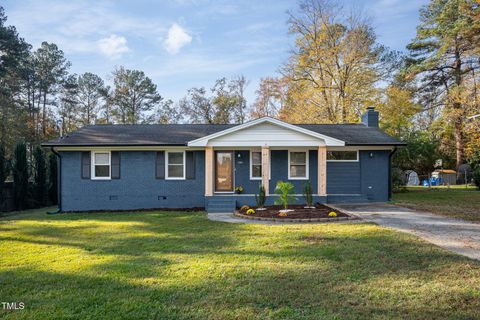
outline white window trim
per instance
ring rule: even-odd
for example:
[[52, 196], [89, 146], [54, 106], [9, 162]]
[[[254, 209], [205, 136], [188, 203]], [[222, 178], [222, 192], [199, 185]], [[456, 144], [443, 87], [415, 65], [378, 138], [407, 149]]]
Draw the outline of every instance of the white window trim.
[[[91, 180], [111, 180], [111, 151], [109, 150], [94, 150], [96, 151], [91, 151]], [[95, 154], [98, 153], [108, 153], [108, 157], [109, 161], [108, 163], [109, 169], [109, 176], [107, 177], [96, 177], [95, 174]]]
[[[185, 150], [177, 151], [165, 151], [165, 179], [168, 180], [185, 180], [186, 174], [186, 157]], [[183, 155], [183, 176], [181, 177], [169, 177], [168, 173], [169, 159], [169, 153], [182, 153]]]
[[328, 154], [327, 157], [327, 162], [359, 162], [359, 150], [327, 150], [327, 154], [330, 151], [340, 152], [343, 151], [348, 152], [346, 151], [353, 152], [351, 151], [356, 151], [356, 160], [328, 160]]
[[[258, 181], [262, 180], [262, 177], [253, 177], [252, 172], [253, 174], [252, 169], [253, 164], [252, 161], [252, 153], [255, 152], [260, 152], [261, 156], [261, 160], [262, 158], [262, 151], [258, 149], [250, 149], [249, 154], [249, 164], [250, 180], [258, 180]], [[270, 160], [269, 171], [269, 181], [271, 177], [271, 154], [269, 149], [270, 156], [269, 159]], [[261, 162], [262, 168], [262, 172], [263, 170], [263, 165]]]
[[[309, 150], [288, 150], [288, 163], [287, 161], [288, 169], [288, 180], [308, 180], [309, 178]], [[290, 153], [292, 152], [302, 152], [306, 153], [306, 176], [304, 177], [291, 177], [290, 166]]]

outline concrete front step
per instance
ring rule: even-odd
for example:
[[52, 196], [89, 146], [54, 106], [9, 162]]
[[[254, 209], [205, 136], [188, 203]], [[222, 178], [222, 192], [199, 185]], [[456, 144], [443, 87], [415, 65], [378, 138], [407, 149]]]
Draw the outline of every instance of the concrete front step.
[[206, 208], [207, 212], [213, 212], [217, 213], [224, 212], [232, 212], [235, 210], [236, 206], [236, 200], [232, 199], [212, 198], [208, 198], [207, 201]]

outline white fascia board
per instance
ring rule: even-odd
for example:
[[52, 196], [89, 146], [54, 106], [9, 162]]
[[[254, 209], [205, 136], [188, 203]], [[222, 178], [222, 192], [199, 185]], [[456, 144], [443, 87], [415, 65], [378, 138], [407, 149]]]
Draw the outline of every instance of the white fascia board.
[[306, 129], [273, 118], [267, 117], [261, 117], [263, 118], [256, 119], [225, 130], [194, 140], [188, 142], [188, 146], [197, 147], [203, 147], [207, 146], [209, 141], [218, 137], [225, 135], [263, 123], [269, 123], [298, 132], [320, 139], [325, 140], [325, 145], [330, 146], [344, 146], [345, 142], [341, 140], [337, 139]]

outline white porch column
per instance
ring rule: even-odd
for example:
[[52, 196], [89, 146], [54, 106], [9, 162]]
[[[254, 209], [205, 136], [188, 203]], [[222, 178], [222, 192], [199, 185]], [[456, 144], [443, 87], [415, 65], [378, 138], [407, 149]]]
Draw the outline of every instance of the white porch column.
[[209, 146], [208, 145], [205, 149], [205, 196], [213, 196], [213, 168], [214, 156], [213, 147]]
[[327, 154], [326, 146], [319, 146], [318, 151], [318, 195], [321, 196], [326, 196], [327, 192], [327, 188], [326, 190], [327, 185], [326, 181], [327, 175], [327, 171], [326, 152]]
[[261, 151], [262, 157], [262, 185], [264, 186], [265, 190], [265, 195], [268, 196], [269, 194], [269, 183], [270, 163], [270, 151], [268, 145], [264, 145], [263, 147], [262, 145], [262, 153]]

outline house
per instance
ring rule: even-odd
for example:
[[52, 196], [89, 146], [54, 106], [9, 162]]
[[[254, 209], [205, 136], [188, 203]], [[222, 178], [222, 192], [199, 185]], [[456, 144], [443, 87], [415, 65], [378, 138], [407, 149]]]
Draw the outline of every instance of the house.
[[[275, 184], [280, 180], [293, 182], [300, 202], [303, 185], [309, 180], [314, 191], [314, 201], [323, 203], [388, 201], [390, 196], [390, 165], [391, 157], [396, 148], [405, 144], [378, 129], [378, 112], [369, 107], [359, 124], [291, 124], [268, 117], [261, 118], [242, 124], [212, 124], [96, 125], [86, 126], [66, 136], [43, 144], [57, 154], [59, 160], [59, 207], [60, 211], [126, 210], [160, 208], [181, 208], [204, 207], [211, 212], [233, 210], [235, 206], [255, 204], [255, 195], [261, 183], [266, 188], [267, 204], [273, 203]], [[235, 186], [243, 186], [243, 194], [235, 194]]]

